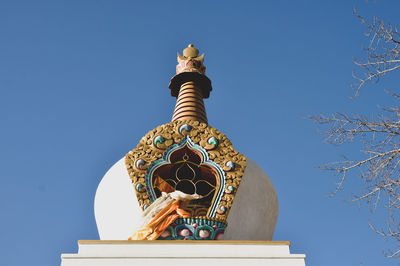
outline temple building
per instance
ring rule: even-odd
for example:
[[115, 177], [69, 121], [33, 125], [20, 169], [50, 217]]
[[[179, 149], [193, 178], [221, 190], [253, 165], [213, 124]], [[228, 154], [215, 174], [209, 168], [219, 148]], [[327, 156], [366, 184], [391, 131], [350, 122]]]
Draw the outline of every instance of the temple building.
[[107, 172], [100, 183], [96, 192], [94, 209], [100, 240], [79, 240], [79, 254], [62, 254], [62, 266], [117, 265], [158, 265], [162, 262], [166, 265], [175, 265], [179, 263], [189, 263], [193, 265], [217, 264], [254, 265], [305, 265], [305, 255], [290, 254], [289, 248], [290, 242], [284, 241], [272, 241], [278, 214], [278, 199], [273, 185], [269, 177], [254, 161], [237, 151], [226, 135], [208, 124], [204, 100], [209, 97], [212, 90], [211, 80], [205, 75], [204, 54], [199, 55], [199, 50], [190, 44], [178, 58], [176, 73], [169, 85], [171, 95], [177, 99], [171, 122], [158, 126], [144, 135], [135, 148], [130, 151]]

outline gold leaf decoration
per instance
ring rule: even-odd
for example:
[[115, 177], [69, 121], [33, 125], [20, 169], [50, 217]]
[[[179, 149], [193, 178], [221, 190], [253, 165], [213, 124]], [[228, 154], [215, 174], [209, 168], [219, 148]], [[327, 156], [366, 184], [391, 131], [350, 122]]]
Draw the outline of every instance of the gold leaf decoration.
[[[209, 158], [221, 167], [225, 172], [225, 184], [224, 193], [221, 201], [218, 207], [217, 215], [214, 219], [225, 222], [239, 186], [246, 166], [246, 157], [235, 150], [230, 141], [225, 135], [216, 129], [207, 125], [207, 124], [192, 120], [177, 120], [172, 122], [158, 127], [150, 131], [141, 139], [136, 148], [126, 154], [125, 162], [128, 172], [136, 193], [139, 204], [143, 209], [152, 204], [145, 188], [145, 179], [146, 171], [152, 163], [161, 158], [166, 149], [172, 145], [179, 143], [187, 134], [193, 142], [207, 151]], [[204, 210], [197, 213], [204, 215]]]

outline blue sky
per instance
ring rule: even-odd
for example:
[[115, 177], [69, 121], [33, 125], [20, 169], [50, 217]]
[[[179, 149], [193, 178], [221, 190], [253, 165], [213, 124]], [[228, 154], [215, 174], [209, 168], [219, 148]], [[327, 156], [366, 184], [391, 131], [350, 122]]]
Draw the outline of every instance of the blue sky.
[[329, 114], [335, 111], [360, 112], [369, 115], [378, 110], [377, 105], [391, 103], [391, 98], [383, 92], [383, 88], [398, 89], [398, 78], [393, 74], [377, 85], [366, 87], [358, 99], [350, 100], [353, 64], [351, 58], [364, 56], [361, 48], [367, 41], [363, 34], [365, 27], [351, 14], [355, 5], [364, 16], [379, 16], [399, 25], [400, 2], [395, 0], [373, 1], [177, 1], [4, 1], [0, 3], [0, 209], [0, 247], [3, 265], [59, 265], [61, 253], [77, 252], [77, 239], [99, 239], [92, 209], [95, 191], [103, 175], [114, 163], [135, 146], [145, 133], [155, 127], [170, 121], [175, 101], [170, 95], [168, 84], [175, 71], [176, 53], [191, 43], [204, 52], [207, 74], [214, 84], [211, 97], [205, 101], [210, 125], [224, 132], [232, 141], [236, 149], [253, 159], [270, 175], [278, 194], [280, 211], [274, 240], [290, 240], [292, 253], [306, 253], [306, 265], [397, 265], [397, 261], [384, 258], [381, 251], [388, 245], [368, 228], [368, 219], [380, 222], [379, 216], [371, 216], [367, 207], [345, 204], [350, 192], [357, 192], [360, 183], [354, 174], [340, 195], [334, 198], [325, 197], [334, 187], [335, 177], [316, 168], [321, 163], [339, 160], [339, 154], [359, 156], [360, 145], [334, 147], [324, 143], [314, 124], [302, 118], [306, 114], [324, 113]]

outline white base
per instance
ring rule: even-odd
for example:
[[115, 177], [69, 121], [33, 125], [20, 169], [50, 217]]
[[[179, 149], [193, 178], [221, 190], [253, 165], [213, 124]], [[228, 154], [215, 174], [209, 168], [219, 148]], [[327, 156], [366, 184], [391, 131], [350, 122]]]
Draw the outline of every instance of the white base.
[[153, 241], [114, 241], [82, 240], [78, 242], [79, 248], [78, 254], [62, 254], [62, 259], [61, 266], [126, 266], [130, 265], [163, 266], [192, 265], [190, 266], [211, 265], [231, 266], [235, 265], [256, 266], [305, 266], [305, 255], [301, 254], [290, 254], [289, 246], [290, 242], [270, 241], [199, 241], [181, 240], [163, 241], [159, 240]]

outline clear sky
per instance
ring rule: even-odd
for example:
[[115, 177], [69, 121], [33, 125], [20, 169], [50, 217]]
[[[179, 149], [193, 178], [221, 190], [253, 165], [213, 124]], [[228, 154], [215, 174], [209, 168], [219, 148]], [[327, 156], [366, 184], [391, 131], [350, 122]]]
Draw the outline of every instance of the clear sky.
[[362, 112], [368, 115], [378, 110], [376, 105], [389, 103], [391, 98], [383, 92], [383, 88], [396, 89], [399, 79], [392, 75], [376, 86], [368, 86], [356, 100], [349, 99], [353, 68], [352, 57], [362, 56], [362, 45], [366, 45], [365, 29], [352, 13], [354, 5], [365, 16], [378, 15], [400, 26], [400, 1], [311, 1], [6, 1], [2, 0], [0, 5], [0, 240], [1, 265], [59, 266], [61, 253], [76, 253], [78, 239], [98, 239], [93, 210], [93, 201], [97, 186], [105, 172], [126, 153], [133, 148], [147, 131], [170, 121], [175, 101], [170, 95], [168, 84], [175, 71], [176, 53], [191, 43], [205, 53], [205, 64], [214, 89], [205, 102], [210, 125], [219, 129], [230, 138], [236, 149], [253, 159], [270, 175], [278, 194], [280, 211], [274, 240], [290, 240], [292, 253], [305, 253], [307, 266], [388, 265], [397, 265], [398, 261], [384, 258], [381, 251], [388, 245], [368, 228], [368, 219], [381, 220], [369, 214], [368, 207], [344, 203], [351, 191], [357, 192], [357, 175], [352, 176], [343, 193], [334, 198], [325, 197], [334, 187], [335, 177], [315, 168], [325, 162], [338, 160], [341, 153], [359, 156], [359, 145], [350, 145], [340, 148], [324, 144], [314, 124], [301, 117], [311, 113], [331, 113], [335, 111]]

